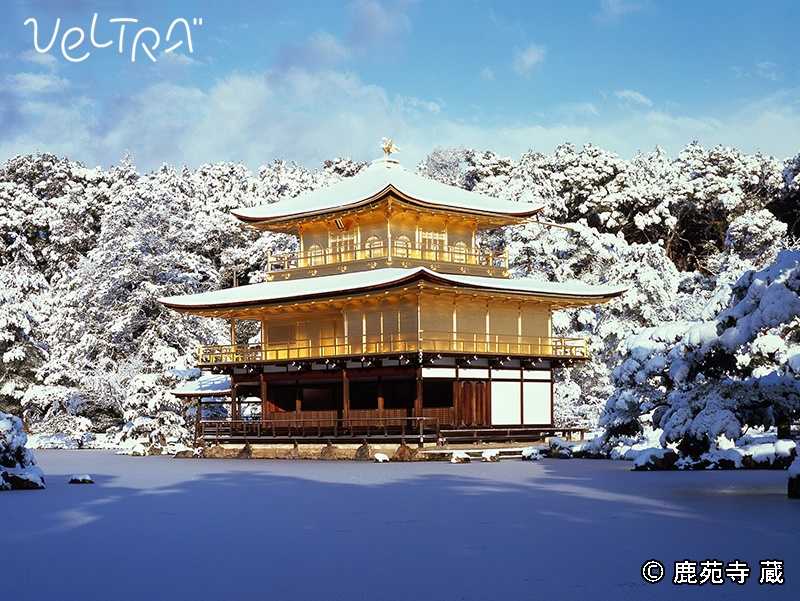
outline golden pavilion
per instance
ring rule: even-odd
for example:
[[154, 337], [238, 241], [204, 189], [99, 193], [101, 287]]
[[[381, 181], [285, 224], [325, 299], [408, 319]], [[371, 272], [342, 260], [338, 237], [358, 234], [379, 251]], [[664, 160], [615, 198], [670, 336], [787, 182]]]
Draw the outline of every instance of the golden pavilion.
[[[198, 348], [198, 366], [220, 378], [228, 376], [223, 389], [230, 407], [226, 419], [199, 420], [199, 436], [216, 441], [391, 440], [532, 440], [553, 429], [553, 369], [589, 358], [585, 339], [552, 336], [551, 317], [554, 310], [605, 302], [623, 293], [625, 288], [509, 278], [508, 253], [484, 249], [475, 242], [477, 233], [526, 222], [543, 208], [532, 204], [501, 200], [426, 179], [405, 169], [388, 153], [351, 178], [291, 199], [232, 212], [248, 227], [298, 236], [298, 251], [267, 258], [266, 282], [193, 295], [159, 299], [178, 312], [225, 319], [230, 321], [230, 343]], [[246, 343], [238, 341], [242, 331], [260, 332]]]

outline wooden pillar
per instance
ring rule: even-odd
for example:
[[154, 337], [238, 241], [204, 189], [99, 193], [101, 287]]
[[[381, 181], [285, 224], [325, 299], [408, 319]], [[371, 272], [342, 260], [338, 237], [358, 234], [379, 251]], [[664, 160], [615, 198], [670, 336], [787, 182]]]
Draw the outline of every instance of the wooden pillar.
[[297, 414], [298, 419], [302, 410], [302, 390], [300, 386], [300, 382], [299, 379], [295, 381], [295, 411]]
[[478, 395], [477, 384], [471, 383], [469, 387], [470, 391], [469, 397], [470, 407], [470, 417], [471, 421], [469, 425], [474, 425], [479, 423], [478, 408], [478, 401], [477, 397]]
[[[349, 353], [350, 351], [352, 342], [349, 337], [349, 322], [347, 308], [347, 304], [346, 302], [342, 305], [343, 341], [345, 352]], [[338, 356], [341, 352], [337, 340], [337, 344], [335, 352]]]
[[[477, 252], [476, 235], [477, 225], [474, 221], [471, 225], [471, 251], [474, 257], [478, 256], [477, 255], [478, 250]], [[473, 262], [478, 263], [478, 260]]]
[[454, 426], [458, 427], [462, 422], [462, 397], [465, 384], [457, 380], [453, 382], [453, 406]]
[[457, 294], [453, 296], [452, 319], [452, 328], [453, 332], [452, 337], [452, 349], [456, 351], [459, 350], [457, 346], [458, 336], [458, 319], [457, 302], [458, 296]]
[[416, 395], [414, 403], [414, 417], [423, 417], [423, 389], [422, 368], [418, 366], [416, 377]]
[[415, 294], [416, 298], [416, 313], [417, 335], [417, 350], [421, 352], [423, 349], [424, 343], [423, 332], [421, 326], [421, 302], [422, 290], [418, 288]]
[[350, 405], [350, 389], [349, 380], [346, 369], [342, 369], [342, 386], [343, 398], [342, 419], [349, 419]]
[[387, 261], [390, 265], [392, 261], [392, 253], [393, 249], [392, 246], [393, 244], [391, 226], [391, 209], [387, 214], [387, 242], [386, 247], [387, 257]]
[[385, 352], [385, 348], [384, 346], [386, 343], [384, 332], [384, 306], [383, 299], [379, 299], [378, 305], [378, 309], [380, 318], [380, 334], [379, 336], [380, 346], [377, 350], [380, 352]]
[[231, 378], [231, 405], [230, 416], [232, 421], [238, 419], [237, 414], [237, 401], [236, 382], [236, 378], [232, 373]]
[[263, 371], [260, 375], [260, 387], [261, 409], [261, 417], [262, 423], [266, 421], [269, 411], [269, 407], [267, 389], [267, 384]]
[[203, 402], [202, 397], [197, 397], [196, 415], [195, 422], [195, 435], [194, 437], [196, 443], [200, 435], [201, 431], [202, 409], [202, 404]]
[[377, 397], [377, 402], [378, 416], [381, 417], [383, 416], [384, 408], [385, 401], [383, 393], [382, 380], [379, 375], [377, 386], [378, 386]]
[[490, 309], [490, 301], [487, 297], [485, 311], [485, 326], [484, 324], [486, 334], [485, 338], [487, 345], [486, 351], [489, 351], [488, 345], [491, 340], [491, 332]]

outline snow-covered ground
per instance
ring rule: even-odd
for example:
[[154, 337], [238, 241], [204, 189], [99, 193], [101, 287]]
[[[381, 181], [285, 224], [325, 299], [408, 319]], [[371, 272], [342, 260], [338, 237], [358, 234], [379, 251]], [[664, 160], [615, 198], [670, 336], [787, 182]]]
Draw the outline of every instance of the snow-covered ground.
[[[503, 461], [498, 463], [434, 463], [384, 464], [352, 462], [182, 459], [120, 456], [108, 451], [39, 451], [35, 455], [48, 480], [45, 491], [11, 491], [0, 494], [3, 519], [0, 537], [4, 550], [2, 600], [75, 599], [87, 600], [196, 599], [473, 599], [477, 600], [554, 598], [629, 599], [719, 598], [796, 599], [800, 568], [800, 502], [786, 498], [787, 472], [767, 470], [631, 472], [629, 462], [598, 460]], [[672, 584], [675, 561], [746, 561], [752, 571], [746, 583], [696, 586]], [[785, 585], [759, 584], [759, 561], [783, 560]], [[665, 566], [664, 580], [650, 585], [640, 576], [644, 562], [655, 559]], [[89, 473], [97, 484], [67, 484], [71, 474]]]

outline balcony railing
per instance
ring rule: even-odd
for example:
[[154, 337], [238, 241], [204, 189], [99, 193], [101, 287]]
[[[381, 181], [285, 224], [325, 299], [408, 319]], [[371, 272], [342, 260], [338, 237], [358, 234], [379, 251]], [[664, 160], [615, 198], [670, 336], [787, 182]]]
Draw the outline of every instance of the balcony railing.
[[337, 417], [337, 411], [318, 411], [282, 414], [274, 414], [268, 419], [242, 420], [224, 420], [204, 421], [200, 423], [200, 437], [207, 440], [225, 441], [231, 439], [286, 438], [321, 438], [340, 437], [358, 438], [385, 437], [418, 439], [422, 443], [425, 439], [437, 441], [440, 425], [437, 418], [421, 417], [341, 418]]
[[392, 334], [380, 336], [364, 336], [353, 339], [344, 336], [280, 343], [231, 345], [221, 346], [202, 346], [198, 348], [198, 364], [202, 366], [232, 364], [263, 363], [302, 360], [314, 360], [418, 353], [440, 353], [549, 358], [567, 358], [584, 359], [588, 357], [587, 341], [583, 338], [557, 338], [471, 334], [459, 334], [454, 336], [452, 332], [427, 332], [420, 332], [418, 337], [400, 334]]
[[508, 251], [498, 251], [487, 249], [472, 249], [465, 246], [452, 246], [416, 244], [391, 239], [378, 243], [366, 243], [329, 248], [319, 248], [282, 254], [269, 255], [267, 261], [268, 271], [283, 270], [297, 268], [311, 268], [357, 261], [380, 259], [387, 259], [400, 262], [408, 260], [416, 262], [423, 261], [438, 262], [508, 269]]

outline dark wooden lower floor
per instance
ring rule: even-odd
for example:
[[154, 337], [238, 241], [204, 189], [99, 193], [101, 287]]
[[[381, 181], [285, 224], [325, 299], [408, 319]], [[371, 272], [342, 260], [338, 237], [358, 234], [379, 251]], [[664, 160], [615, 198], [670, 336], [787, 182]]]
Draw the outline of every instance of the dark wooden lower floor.
[[511, 360], [501, 364], [478, 360], [464, 362], [452, 357], [434, 357], [424, 363], [409, 364], [396, 360], [375, 362], [348, 362], [334, 366], [314, 365], [301, 369], [291, 365], [243, 368], [230, 373], [231, 385], [229, 398], [201, 400], [196, 435], [207, 441], [270, 439], [275, 441], [349, 439], [415, 440], [422, 443], [441, 441], [446, 438], [480, 439], [537, 440], [541, 432], [552, 430], [553, 400], [552, 368], [548, 361], [533, 365]]

